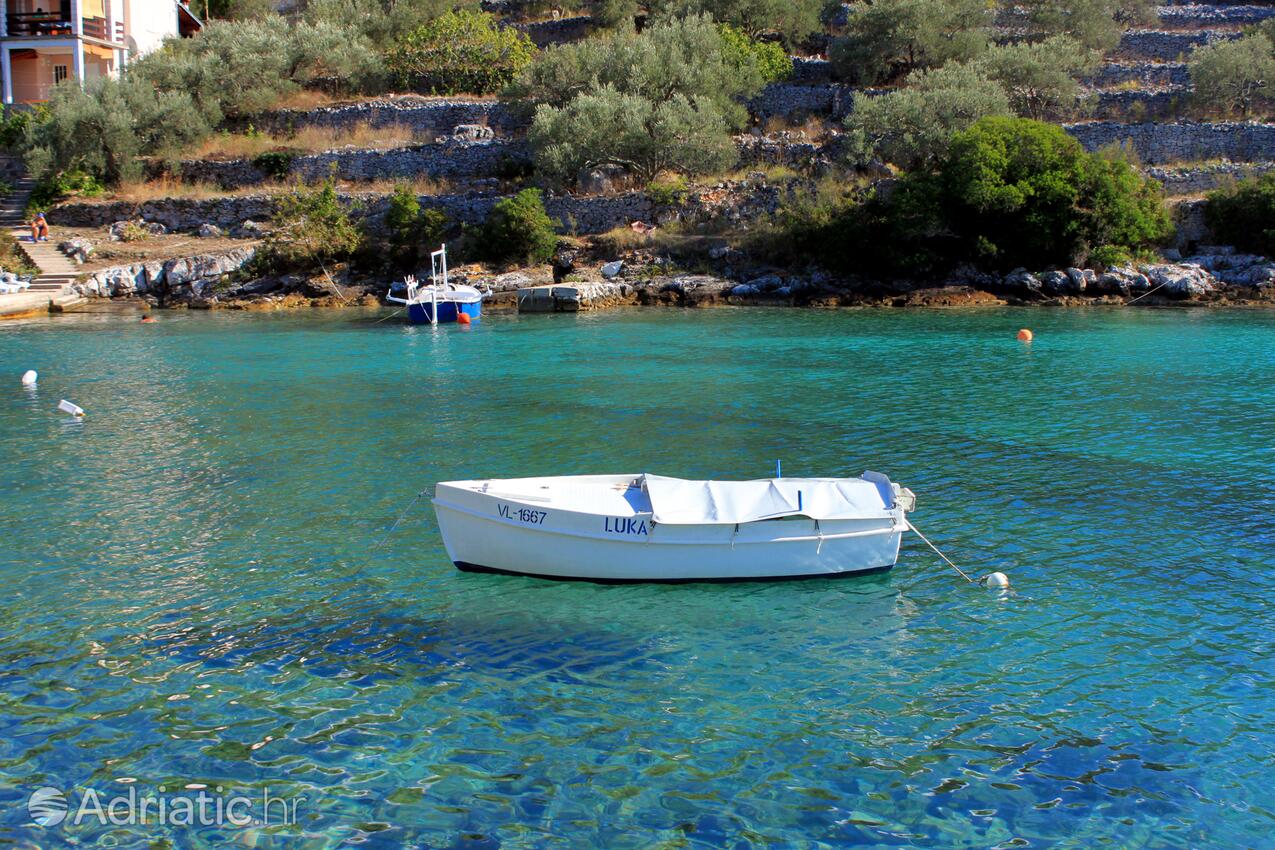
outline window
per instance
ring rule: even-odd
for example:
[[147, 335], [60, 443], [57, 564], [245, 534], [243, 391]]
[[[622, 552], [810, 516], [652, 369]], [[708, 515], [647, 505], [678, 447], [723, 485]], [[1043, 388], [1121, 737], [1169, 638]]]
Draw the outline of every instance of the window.
[[54, 65], [54, 83], [57, 84], [62, 82], [68, 78], [68, 67], [65, 65]]

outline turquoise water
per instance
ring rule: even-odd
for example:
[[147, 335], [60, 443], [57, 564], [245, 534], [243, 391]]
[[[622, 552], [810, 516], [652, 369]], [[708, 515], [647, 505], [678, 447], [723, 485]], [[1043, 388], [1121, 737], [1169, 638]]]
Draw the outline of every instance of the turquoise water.
[[[1275, 824], [1275, 664], [1271, 658], [1275, 579], [1275, 312], [1128, 310], [940, 311], [637, 310], [585, 316], [489, 317], [471, 330], [410, 328], [360, 312], [293, 315], [163, 314], [158, 325], [91, 317], [0, 324], [0, 578], [5, 586], [0, 658], [0, 842], [31, 846], [366, 848], [674, 847], [1269, 848]], [[1000, 596], [969, 586], [910, 536], [895, 570], [881, 576], [790, 584], [604, 587], [456, 573], [446, 559], [429, 506], [419, 503], [380, 548], [372, 548], [418, 491], [447, 478], [646, 470], [682, 476], [766, 476], [779, 456], [790, 476], [884, 470], [919, 494], [918, 526], [971, 572], [1007, 571], [1015, 592]], [[103, 795], [197, 793], [188, 784], [297, 800], [297, 826], [33, 825], [25, 801], [37, 786]], [[63, 396], [88, 409], [80, 423], [53, 412]], [[18, 386], [24, 368], [41, 371], [38, 390]], [[1031, 346], [1013, 339], [1024, 324], [1037, 332]]]

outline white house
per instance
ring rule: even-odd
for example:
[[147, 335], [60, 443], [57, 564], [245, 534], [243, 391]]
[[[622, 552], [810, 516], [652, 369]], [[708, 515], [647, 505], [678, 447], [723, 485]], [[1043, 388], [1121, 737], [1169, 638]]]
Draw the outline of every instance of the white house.
[[3, 104], [32, 103], [46, 100], [53, 85], [71, 77], [81, 82], [117, 75], [131, 56], [139, 56], [158, 48], [166, 37], [192, 35], [202, 24], [183, 3], [172, 0], [0, 0], [0, 75], [3, 85]]

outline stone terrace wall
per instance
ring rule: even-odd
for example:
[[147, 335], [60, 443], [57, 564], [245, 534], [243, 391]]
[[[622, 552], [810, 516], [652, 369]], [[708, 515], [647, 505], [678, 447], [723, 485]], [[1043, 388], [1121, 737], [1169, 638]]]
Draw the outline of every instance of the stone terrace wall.
[[812, 85], [784, 83], [769, 84], [758, 96], [748, 103], [749, 112], [760, 121], [773, 116], [790, 117], [805, 114], [816, 114], [839, 118], [847, 115], [852, 111], [854, 89], [848, 85], [831, 83]]
[[349, 128], [365, 123], [373, 127], [406, 126], [419, 133], [450, 134], [457, 125], [478, 124], [489, 126], [497, 133], [509, 134], [521, 131], [527, 126], [528, 116], [496, 100], [392, 98], [306, 110], [283, 110], [258, 117], [255, 121], [257, 128], [280, 133], [304, 127]]
[[1211, 3], [1162, 6], [1158, 8], [1157, 13], [1161, 23], [1167, 26], [1253, 25], [1275, 16], [1275, 6], [1267, 5], [1222, 5]]
[[1161, 182], [1165, 189], [1167, 195], [1174, 196], [1201, 194], [1223, 186], [1231, 185], [1239, 180], [1260, 175], [1275, 170], [1275, 163], [1217, 163], [1198, 167], [1178, 168], [1168, 168], [1152, 167], [1145, 169], [1145, 173]]
[[[116, 221], [139, 218], [163, 224], [170, 230], [193, 231], [205, 222], [229, 229], [248, 219], [268, 221], [274, 213], [275, 199], [268, 194], [209, 199], [161, 199], [143, 202], [77, 203], [63, 204], [49, 210], [47, 216], [51, 223], [64, 226], [103, 227]], [[549, 214], [560, 221], [564, 230], [585, 234], [600, 233], [636, 220], [650, 220], [655, 210], [644, 193], [635, 192], [621, 195], [591, 197], [551, 196], [544, 201]], [[441, 209], [453, 223], [479, 224], [486, 218], [499, 196], [469, 193], [454, 195], [420, 196], [421, 207]], [[389, 202], [385, 195], [342, 195], [342, 201], [354, 207], [357, 216], [374, 220], [384, 216]]]
[[1198, 46], [1220, 40], [1232, 39], [1239, 36], [1239, 32], [1208, 30], [1179, 32], [1156, 30], [1129, 30], [1122, 35], [1117, 51], [1121, 55], [1148, 60], [1169, 62], [1178, 61], [1187, 55]]
[[1219, 159], [1241, 162], [1275, 161], [1275, 124], [1228, 122], [1195, 122], [1127, 124], [1108, 121], [1066, 125], [1065, 129], [1089, 150], [1095, 150], [1109, 144], [1129, 141], [1143, 162], [1152, 165]]
[[586, 15], [536, 22], [515, 24], [514, 27], [525, 33], [537, 47], [542, 48], [552, 45], [579, 41], [587, 37], [594, 28], [593, 19]]
[[1179, 62], [1145, 63], [1105, 63], [1096, 73], [1085, 80], [1086, 84], [1095, 87], [1111, 87], [1123, 84], [1135, 84], [1144, 88], [1153, 88], [1171, 86], [1185, 87], [1190, 85], [1190, 77], [1186, 63]]
[[[477, 178], [495, 176], [510, 168], [516, 168], [530, 162], [530, 152], [526, 142], [501, 139], [469, 140], [449, 139], [440, 143], [385, 150], [339, 150], [294, 157], [287, 177], [313, 180], [325, 178], [335, 165], [337, 179], [359, 182], [383, 179], [409, 179], [422, 176], [434, 178]], [[248, 160], [221, 161], [187, 160], [181, 163], [181, 176], [188, 181], [214, 183], [227, 190], [264, 183], [268, 176]]]

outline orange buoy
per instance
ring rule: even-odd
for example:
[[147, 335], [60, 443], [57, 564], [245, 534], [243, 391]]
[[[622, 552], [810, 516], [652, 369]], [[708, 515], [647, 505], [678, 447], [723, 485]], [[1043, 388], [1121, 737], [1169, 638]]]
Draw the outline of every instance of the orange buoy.
[[458, 311], [457, 318], [457, 324], [467, 325], [471, 324], [471, 319], [469, 315], [463, 312]]
[[1032, 341], [1033, 337], [1032, 331], [1024, 328], [1019, 330], [1017, 334], [1017, 339], [1021, 341], [1028, 342]]

